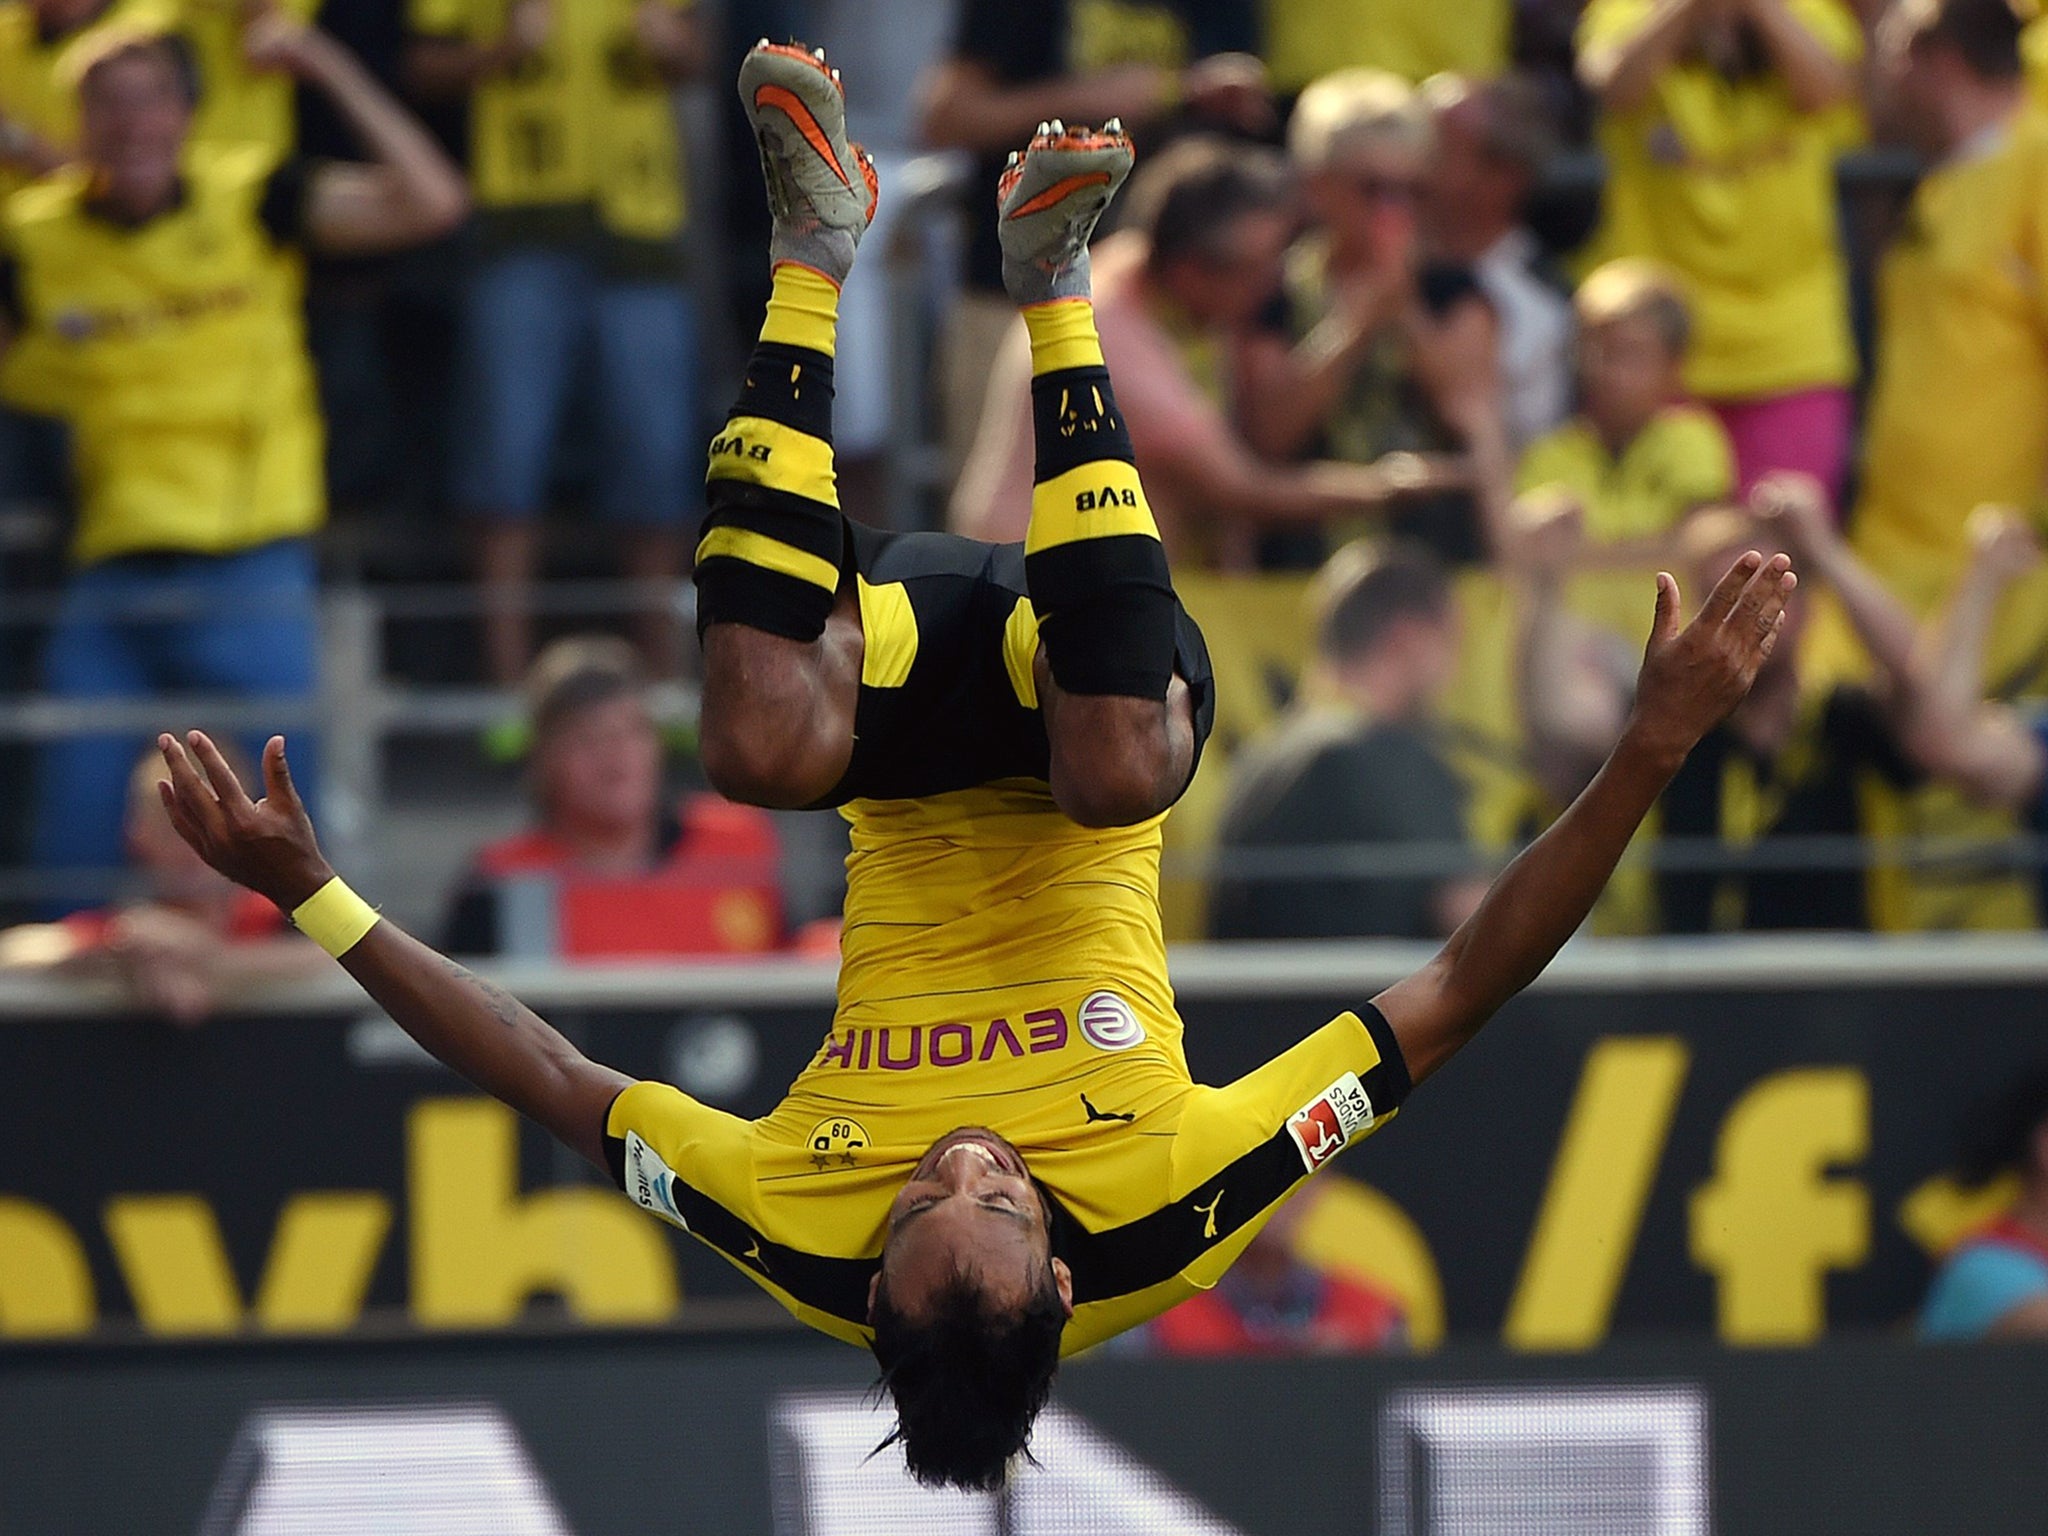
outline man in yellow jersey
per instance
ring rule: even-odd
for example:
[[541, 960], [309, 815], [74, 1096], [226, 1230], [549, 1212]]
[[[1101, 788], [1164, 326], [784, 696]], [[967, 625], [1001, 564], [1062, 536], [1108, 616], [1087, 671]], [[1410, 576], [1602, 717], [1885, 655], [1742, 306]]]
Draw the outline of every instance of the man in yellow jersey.
[[256, 8], [236, 0], [0, 0], [0, 161], [10, 189], [71, 159], [78, 142], [78, 106], [74, 87], [60, 66], [64, 53], [101, 23], [145, 24], [178, 31], [190, 45], [202, 89], [190, 134], [196, 144], [262, 143], [278, 161], [291, 152], [295, 137], [293, 79], [288, 73], [252, 64], [244, 46], [247, 27], [260, 13], [272, 10], [299, 21], [310, 20], [319, 0], [281, 0]]
[[[1879, 270], [1876, 373], [1865, 432], [1861, 495], [1851, 525], [1858, 552], [1911, 608], [1925, 615], [1938, 604], [1967, 564], [1966, 519], [1982, 503], [2036, 507], [2048, 480], [2048, 237], [2048, 120], [2027, 109], [2019, 49], [2020, 22], [2007, 0], [1909, 0], [1889, 13], [1880, 41], [1884, 70], [1902, 124], [1930, 163]], [[2035, 621], [2002, 636], [1992, 665], [2001, 669], [2036, 651], [2042, 631]]]
[[838, 515], [829, 442], [836, 296], [874, 202], [867, 160], [847, 140], [837, 79], [801, 48], [758, 47], [740, 73], [775, 211], [773, 299], [738, 402], [712, 447], [711, 510], [697, 566], [705, 638], [704, 762], [721, 790], [762, 804], [839, 806], [854, 826], [838, 1011], [821, 1050], [774, 1113], [750, 1123], [593, 1063], [516, 1002], [382, 921], [325, 864], [275, 739], [264, 754], [265, 801], [252, 804], [205, 736], [164, 737], [175, 823], [216, 868], [276, 900], [422, 1045], [611, 1173], [633, 1200], [711, 1245], [812, 1327], [873, 1349], [895, 1404], [909, 1468], [925, 1482], [993, 1488], [1026, 1442], [1062, 1354], [1094, 1344], [1214, 1282], [1295, 1186], [1381, 1122], [1554, 954], [1585, 914], [1636, 826], [1693, 743], [1738, 700], [1772, 645], [1793, 579], [1786, 559], [1745, 555], [1681, 633], [1677, 584], [1662, 577], [1635, 716], [1607, 768], [1424, 969], [1225, 1088], [1190, 1081], [1166, 969], [1157, 887], [1161, 819], [1192, 773], [1212, 702], [1201, 638], [1178, 607], [1093, 331], [1085, 240], [1131, 162], [1123, 134], [1045, 126], [1000, 182], [1005, 281], [1034, 333], [1040, 453], [1033, 523], [1023, 546], [859, 530]]
[[[362, 140], [369, 163], [275, 163], [265, 146], [191, 147], [197, 80], [188, 46], [176, 32], [109, 23], [78, 56], [82, 160], [18, 194], [8, 205], [0, 300], [10, 364], [26, 356], [56, 379], [78, 498], [71, 579], [43, 655], [45, 689], [72, 700], [138, 697], [179, 690], [283, 696], [309, 694], [315, 685], [312, 534], [324, 517], [322, 422], [300, 314], [304, 250], [357, 253], [400, 248], [450, 229], [467, 204], [459, 175], [423, 130], [338, 42], [276, 13], [251, 26], [253, 57], [323, 89]], [[110, 869], [120, 865], [123, 792], [138, 741], [113, 734], [64, 739], [43, 754], [35, 859], [45, 868]]]
[[[467, 101], [471, 182], [478, 208], [474, 265], [463, 284], [451, 490], [456, 510], [473, 523], [485, 611], [486, 664], [493, 682], [514, 686], [531, 662], [532, 582], [540, 561], [540, 527], [564, 415], [588, 360], [598, 441], [590, 472], [593, 508], [619, 531], [626, 574], [665, 594], [684, 567], [683, 528], [695, 496], [687, 468], [697, 419], [695, 311], [680, 270], [685, 191], [672, 90], [702, 68], [708, 46], [692, 0], [407, 0], [406, 76], [420, 98]], [[658, 673], [678, 668], [676, 636], [665, 610], [643, 614], [640, 639]]]

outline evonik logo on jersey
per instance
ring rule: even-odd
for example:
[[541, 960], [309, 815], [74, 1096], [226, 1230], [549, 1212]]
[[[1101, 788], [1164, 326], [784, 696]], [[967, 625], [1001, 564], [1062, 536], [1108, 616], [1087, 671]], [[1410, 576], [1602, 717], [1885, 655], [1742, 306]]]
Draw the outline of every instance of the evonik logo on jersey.
[[1308, 1170], [1312, 1173], [1340, 1151], [1354, 1136], [1371, 1128], [1376, 1114], [1358, 1076], [1348, 1071], [1327, 1089], [1295, 1112], [1285, 1124]]

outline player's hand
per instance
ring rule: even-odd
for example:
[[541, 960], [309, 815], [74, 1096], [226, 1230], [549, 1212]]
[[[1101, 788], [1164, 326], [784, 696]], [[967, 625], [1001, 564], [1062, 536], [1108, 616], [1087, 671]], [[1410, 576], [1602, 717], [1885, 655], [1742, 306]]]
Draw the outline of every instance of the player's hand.
[[1802, 473], [1779, 471], [1763, 477], [1751, 491], [1750, 506], [1765, 529], [1773, 533], [1803, 564], [1812, 564], [1838, 540], [1827, 493], [1818, 480]]
[[265, 797], [253, 803], [216, 747], [204, 733], [193, 730], [183, 744], [167, 733], [157, 741], [172, 778], [158, 786], [175, 829], [212, 868], [230, 879], [265, 896], [289, 914], [334, 876], [321, 852], [310, 819], [292, 783], [282, 736], [270, 738], [262, 757]]
[[1965, 526], [1971, 547], [1971, 574], [1997, 591], [2040, 566], [2043, 556], [2040, 541], [2017, 511], [2009, 507], [1987, 504], [1974, 510]]
[[1776, 643], [1783, 626], [1786, 603], [1797, 583], [1788, 554], [1765, 557], [1751, 550], [1734, 562], [1691, 623], [1681, 626], [1681, 597], [1676, 580], [1669, 573], [1658, 574], [1655, 618], [1624, 739], [1648, 750], [1656, 761], [1673, 766], [1744, 698]]

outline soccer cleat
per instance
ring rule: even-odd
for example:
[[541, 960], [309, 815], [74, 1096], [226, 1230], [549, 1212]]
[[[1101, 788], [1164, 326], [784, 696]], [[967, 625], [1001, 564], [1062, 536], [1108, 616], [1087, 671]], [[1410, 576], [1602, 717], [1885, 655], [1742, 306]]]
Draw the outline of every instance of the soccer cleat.
[[796, 262], [843, 283], [876, 206], [879, 185], [867, 151], [847, 140], [843, 88], [838, 71], [827, 64], [823, 50], [768, 43], [765, 39], [748, 52], [739, 72], [739, 92], [754, 130], [772, 214], [771, 260]]
[[1019, 306], [1090, 296], [1088, 243], [1098, 219], [1130, 171], [1133, 160], [1132, 144], [1116, 118], [1099, 130], [1067, 127], [1058, 120], [1042, 123], [1026, 150], [1012, 154], [998, 183], [999, 225], [1005, 287]]

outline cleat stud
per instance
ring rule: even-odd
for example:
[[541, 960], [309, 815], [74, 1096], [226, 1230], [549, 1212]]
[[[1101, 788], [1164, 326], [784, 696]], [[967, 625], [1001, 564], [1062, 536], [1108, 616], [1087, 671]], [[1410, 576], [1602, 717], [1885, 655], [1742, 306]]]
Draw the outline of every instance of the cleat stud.
[[757, 41], [755, 46], [757, 50], [762, 50], [770, 48], [771, 44], [769, 38], [764, 36]]
[[836, 67], [832, 67], [829, 72], [830, 78], [836, 83], [842, 80], [841, 71]]
[[1066, 132], [1064, 123], [1059, 119], [1056, 118], [1050, 121], [1049, 128], [1050, 132], [1056, 135]]
[[822, 47], [818, 47], [812, 50], [813, 56], [816, 60], [824, 61], [826, 57], [826, 50]]
[[1110, 117], [1104, 125], [1104, 132], [1112, 134], [1122, 133], [1123, 129], [1120, 117]]

